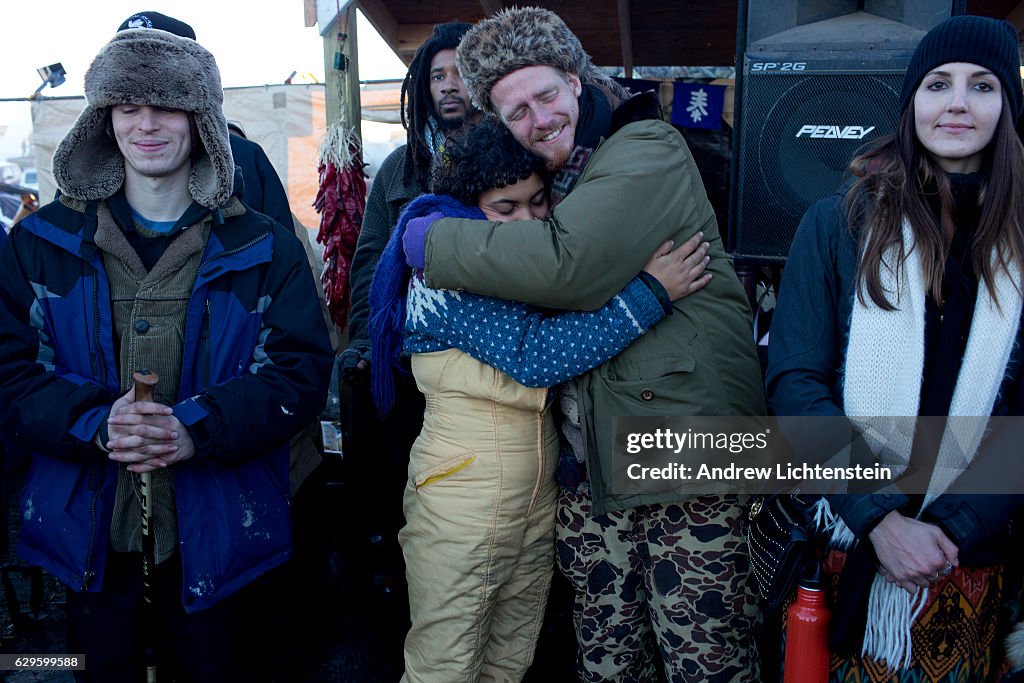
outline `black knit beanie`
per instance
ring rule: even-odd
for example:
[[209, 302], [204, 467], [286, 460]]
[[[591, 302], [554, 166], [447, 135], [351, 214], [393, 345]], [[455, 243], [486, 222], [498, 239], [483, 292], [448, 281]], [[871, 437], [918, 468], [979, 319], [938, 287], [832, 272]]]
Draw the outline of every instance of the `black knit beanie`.
[[943, 64], [955, 62], [978, 64], [988, 69], [999, 78], [1011, 108], [1013, 122], [1018, 119], [1024, 106], [1024, 93], [1021, 82], [1020, 68], [1021, 64], [1017, 31], [1008, 22], [998, 19], [968, 15], [962, 15], [948, 18], [930, 30], [917, 46], [906, 71], [901, 94], [901, 111], [906, 109], [925, 75], [934, 68]]

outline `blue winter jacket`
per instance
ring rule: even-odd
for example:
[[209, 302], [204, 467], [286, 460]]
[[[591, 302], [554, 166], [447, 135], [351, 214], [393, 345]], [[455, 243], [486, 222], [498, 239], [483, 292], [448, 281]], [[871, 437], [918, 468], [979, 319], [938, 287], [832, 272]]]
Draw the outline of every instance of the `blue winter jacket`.
[[[251, 209], [227, 219], [217, 210], [187, 311], [180, 382], [174, 413], [188, 428], [196, 447], [195, 457], [174, 465], [184, 608], [191, 613], [209, 607], [289, 557], [289, 437], [314, 419], [324, 404], [333, 356], [304, 251], [292, 233]], [[34, 452], [21, 507], [23, 523], [19, 553], [27, 561], [41, 566], [76, 591], [98, 591], [102, 588], [118, 468], [91, 441], [120, 391], [119, 367], [115, 351], [109, 287], [100, 253], [93, 242], [96, 226], [96, 205], [60, 200], [49, 204], [16, 226], [0, 259], [0, 404], [6, 406], [0, 428]]]

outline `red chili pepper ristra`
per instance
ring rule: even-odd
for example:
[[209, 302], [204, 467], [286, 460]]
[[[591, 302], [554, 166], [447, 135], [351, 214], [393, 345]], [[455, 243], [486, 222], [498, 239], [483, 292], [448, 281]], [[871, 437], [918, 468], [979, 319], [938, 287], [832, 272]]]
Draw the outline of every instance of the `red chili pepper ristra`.
[[313, 205], [321, 217], [317, 240], [324, 248], [323, 258], [325, 265], [322, 282], [330, 314], [340, 333], [346, 326], [350, 304], [348, 283], [349, 273], [365, 210], [366, 188], [364, 168], [359, 141], [351, 131], [346, 132], [339, 127], [331, 127], [321, 147], [321, 160], [319, 166], [320, 187]]

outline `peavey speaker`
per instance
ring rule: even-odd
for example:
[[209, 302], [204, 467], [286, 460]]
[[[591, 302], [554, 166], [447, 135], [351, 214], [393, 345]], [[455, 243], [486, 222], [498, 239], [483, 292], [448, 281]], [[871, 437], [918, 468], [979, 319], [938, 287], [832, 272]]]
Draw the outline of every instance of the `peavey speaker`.
[[[918, 1], [871, 3], [751, 0], [740, 7], [740, 30], [735, 127], [733, 136], [729, 247], [737, 262], [768, 263], [785, 261], [798, 222], [809, 205], [838, 189], [848, 164], [858, 151], [894, 131], [898, 116], [898, 99], [904, 72], [914, 48], [927, 29], [950, 15], [951, 3]], [[864, 10], [886, 11], [893, 19]], [[911, 10], [919, 14], [912, 19], [905, 15]]]

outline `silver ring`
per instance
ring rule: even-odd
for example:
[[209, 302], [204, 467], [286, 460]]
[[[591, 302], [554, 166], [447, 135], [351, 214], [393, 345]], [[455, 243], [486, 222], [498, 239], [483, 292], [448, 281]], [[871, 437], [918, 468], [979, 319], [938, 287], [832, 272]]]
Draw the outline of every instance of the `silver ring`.
[[953, 569], [953, 565], [947, 560], [945, 565], [943, 569], [938, 573], [942, 576], [947, 576], [951, 573]]

